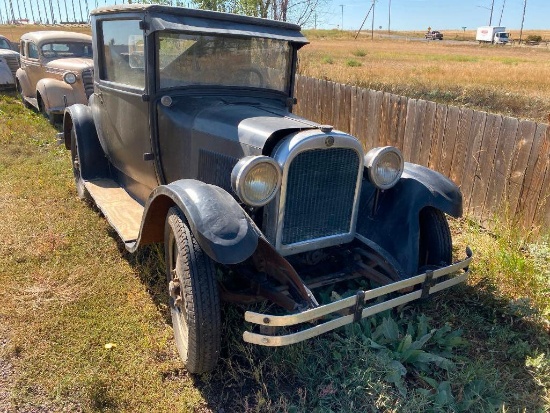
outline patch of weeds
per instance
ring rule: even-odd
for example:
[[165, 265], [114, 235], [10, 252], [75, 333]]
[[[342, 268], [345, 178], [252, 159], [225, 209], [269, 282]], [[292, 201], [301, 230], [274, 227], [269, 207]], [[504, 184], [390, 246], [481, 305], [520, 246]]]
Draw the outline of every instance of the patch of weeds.
[[352, 54], [357, 57], [363, 57], [367, 55], [367, 52], [361, 49], [360, 49], [353, 51]]
[[88, 406], [92, 411], [104, 412], [105, 411], [115, 411], [120, 407], [116, 399], [112, 396], [109, 383], [103, 379], [95, 376], [88, 381], [85, 386], [85, 390]]
[[350, 59], [346, 61], [346, 65], [350, 67], [359, 67], [363, 65], [359, 62], [353, 59]]
[[384, 317], [380, 323], [376, 318], [369, 319], [370, 328], [365, 331], [369, 347], [383, 354], [390, 359], [389, 370], [385, 377], [387, 381], [394, 384], [402, 395], [406, 396], [406, 389], [404, 379], [410, 369], [427, 375], [439, 368], [447, 371], [454, 369], [455, 365], [451, 359], [455, 347], [466, 344], [462, 339], [460, 330], [453, 331], [450, 326], [446, 325], [438, 329], [429, 329], [427, 316], [422, 315], [405, 323], [399, 324], [390, 317]]
[[324, 58], [323, 56], [322, 62], [326, 64], [332, 64], [334, 63], [333, 58], [329, 56], [325, 56]]

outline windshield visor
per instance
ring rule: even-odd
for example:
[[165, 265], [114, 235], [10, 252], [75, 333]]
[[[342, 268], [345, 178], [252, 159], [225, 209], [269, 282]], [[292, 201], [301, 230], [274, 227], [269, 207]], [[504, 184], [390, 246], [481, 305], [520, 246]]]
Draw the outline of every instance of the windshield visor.
[[288, 91], [289, 78], [291, 59], [291, 47], [288, 41], [266, 38], [242, 38], [226, 36], [217, 36], [194, 34], [170, 33], [160, 33], [158, 38], [157, 57], [160, 89], [196, 85], [248, 87], [269, 89], [284, 92]]

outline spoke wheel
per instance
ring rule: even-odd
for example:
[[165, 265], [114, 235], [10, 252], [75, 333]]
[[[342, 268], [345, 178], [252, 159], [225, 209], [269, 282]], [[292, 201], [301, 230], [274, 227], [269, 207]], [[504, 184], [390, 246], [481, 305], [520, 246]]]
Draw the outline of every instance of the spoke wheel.
[[221, 321], [219, 296], [214, 263], [203, 251], [186, 224], [182, 214], [178, 209], [173, 207], [169, 211], [166, 219], [164, 240], [165, 246], [166, 272], [172, 321], [177, 349], [188, 371], [192, 373], [201, 373], [213, 370], [218, 360], [221, 344]]
[[422, 210], [420, 214], [419, 266], [419, 269], [438, 267], [451, 264], [452, 258], [452, 241], [450, 229], [446, 218], [443, 212], [434, 208], [429, 207]]

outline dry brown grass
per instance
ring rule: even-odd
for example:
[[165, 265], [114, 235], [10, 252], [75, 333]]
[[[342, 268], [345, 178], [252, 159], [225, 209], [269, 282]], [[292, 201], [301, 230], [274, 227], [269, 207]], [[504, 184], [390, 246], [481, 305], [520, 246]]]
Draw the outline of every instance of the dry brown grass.
[[22, 35], [28, 32], [37, 31], [49, 31], [56, 30], [69, 31], [83, 33], [87, 34], [91, 34], [91, 30], [90, 26], [86, 25], [0, 25], [0, 34], [8, 38], [11, 42], [17, 43]]
[[550, 107], [550, 49], [545, 46], [530, 47], [479, 45], [475, 43], [420, 41], [378, 39], [372, 40], [362, 37], [357, 40], [346, 38], [335, 39], [327, 37], [323, 39], [314, 35], [311, 43], [300, 51], [300, 73], [307, 76], [388, 91], [413, 97], [472, 107], [546, 122]]

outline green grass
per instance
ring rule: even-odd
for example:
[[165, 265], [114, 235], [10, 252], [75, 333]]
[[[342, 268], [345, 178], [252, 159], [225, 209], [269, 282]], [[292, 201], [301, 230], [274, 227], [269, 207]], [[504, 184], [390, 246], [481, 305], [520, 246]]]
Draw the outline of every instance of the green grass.
[[521, 232], [502, 225], [500, 233], [489, 233], [468, 220], [452, 221], [457, 256], [462, 257], [465, 245], [473, 247], [475, 258], [469, 285], [456, 287], [425, 302], [418, 302], [294, 346], [273, 349], [249, 345], [242, 341], [244, 306], [223, 305], [223, 347], [219, 368], [212, 373], [193, 377], [184, 370], [175, 350], [168, 311], [161, 245], [153, 245], [130, 256], [100, 213], [77, 198], [72, 177], [69, 152], [55, 144], [55, 131], [43, 117], [24, 108], [12, 95], [0, 95], [0, 215], [0, 366], [9, 364], [7, 411], [29, 411], [40, 406], [44, 411], [180, 412], [301, 412], [337, 412], [360, 411], [406, 412], [462, 411], [543, 412], [550, 410], [550, 369], [549, 308], [550, 238], [524, 239]]

